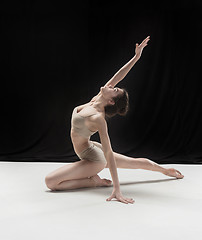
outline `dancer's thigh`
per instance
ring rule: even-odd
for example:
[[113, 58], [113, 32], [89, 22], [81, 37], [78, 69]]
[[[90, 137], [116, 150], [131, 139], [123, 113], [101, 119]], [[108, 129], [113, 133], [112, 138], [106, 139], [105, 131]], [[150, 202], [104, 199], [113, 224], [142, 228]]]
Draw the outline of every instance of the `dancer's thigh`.
[[91, 141], [94, 145], [98, 147], [102, 150], [103, 150], [102, 147], [101, 143], [95, 141]]
[[46, 183], [50, 184], [48, 185], [54, 184], [52, 185], [58, 184], [64, 181], [76, 179], [81, 179], [93, 176], [100, 172], [100, 171], [104, 169], [106, 164], [102, 162], [95, 162], [83, 159], [77, 162], [71, 163], [70, 163], [55, 170], [46, 176]]
[[[128, 167], [128, 163], [132, 160], [134, 161], [135, 159], [137, 163], [137, 169], [138, 167], [138, 159], [137, 159], [123, 155], [124, 154], [117, 153], [113, 151], [114, 159], [116, 163], [117, 168], [125, 168], [126, 164], [127, 164]], [[96, 146], [103, 150], [102, 147], [101, 143], [94, 141], [92, 141]], [[105, 166], [105, 168], [109, 168], [108, 163]]]

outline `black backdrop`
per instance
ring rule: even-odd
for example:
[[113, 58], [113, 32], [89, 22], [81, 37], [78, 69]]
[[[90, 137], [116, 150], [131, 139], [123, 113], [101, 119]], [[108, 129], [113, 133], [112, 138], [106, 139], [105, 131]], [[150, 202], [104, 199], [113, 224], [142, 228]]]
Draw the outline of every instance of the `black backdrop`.
[[[1, 106], [0, 141], [0, 161], [73, 162], [79, 160], [74, 152], [70, 137], [71, 114], [74, 107], [87, 102], [98, 93], [100, 88], [128, 61], [133, 57], [136, 42], [140, 43], [146, 36], [150, 35], [151, 39], [148, 46], [144, 50], [142, 57], [118, 86], [128, 89], [130, 100], [130, 110], [126, 117], [115, 116], [108, 123], [110, 137], [113, 150], [126, 155], [136, 157], [145, 157], [159, 163], [202, 163], [202, 107], [201, 60], [202, 6], [199, 1], [153, 2], [142, 3], [135, 1], [92, 1], [88, 0], [62, 3], [58, 1], [27, 1], [23, 3], [5, 1], [1, 9], [1, 87], [0, 102]], [[91, 139], [99, 142], [99, 136], [97, 132]]]

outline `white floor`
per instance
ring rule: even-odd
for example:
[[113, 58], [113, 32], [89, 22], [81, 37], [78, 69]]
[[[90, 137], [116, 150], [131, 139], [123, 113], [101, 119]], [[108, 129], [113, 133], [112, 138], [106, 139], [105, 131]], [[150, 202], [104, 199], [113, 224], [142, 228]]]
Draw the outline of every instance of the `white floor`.
[[[88, 188], [59, 192], [51, 192], [45, 185], [44, 179], [47, 174], [57, 168], [64, 165], [64, 163], [44, 163], [0, 162], [0, 240], [40, 240], [44, 239], [53, 240], [107, 239], [143, 240], [152, 239], [158, 240], [177, 239], [185, 239], [189, 240], [202, 239], [202, 165], [181, 165], [167, 164], [161, 166], [168, 167], [173, 167], [179, 170], [185, 177], [180, 180], [166, 176], [160, 173], [143, 170], [139, 170], [118, 169], [118, 173], [121, 186], [121, 191], [124, 196], [134, 198], [135, 204], [125, 204], [115, 201], [107, 202], [105, 198], [110, 197], [113, 187]], [[98, 174], [101, 178], [107, 178], [111, 179], [109, 169], [105, 169]]]

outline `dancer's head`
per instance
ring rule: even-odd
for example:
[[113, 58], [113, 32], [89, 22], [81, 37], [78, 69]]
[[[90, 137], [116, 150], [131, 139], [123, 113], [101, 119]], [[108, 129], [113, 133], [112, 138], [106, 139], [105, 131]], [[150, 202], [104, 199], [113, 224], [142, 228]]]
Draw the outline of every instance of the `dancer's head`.
[[102, 87], [101, 90], [103, 97], [108, 100], [108, 104], [105, 107], [105, 114], [107, 118], [110, 118], [118, 114], [122, 116], [126, 115], [127, 111], [128, 113], [129, 105], [129, 96], [127, 91], [123, 88], [114, 88], [111, 86], [105, 86], [107, 87]]

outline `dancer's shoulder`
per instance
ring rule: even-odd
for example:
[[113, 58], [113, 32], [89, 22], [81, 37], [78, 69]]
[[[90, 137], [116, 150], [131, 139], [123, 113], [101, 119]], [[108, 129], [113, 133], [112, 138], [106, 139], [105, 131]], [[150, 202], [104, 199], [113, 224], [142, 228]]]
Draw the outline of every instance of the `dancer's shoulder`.
[[100, 112], [98, 115], [97, 113], [94, 117], [94, 121], [96, 126], [98, 130], [99, 131], [103, 131], [104, 129], [104, 132], [107, 128], [107, 123], [104, 117]]

